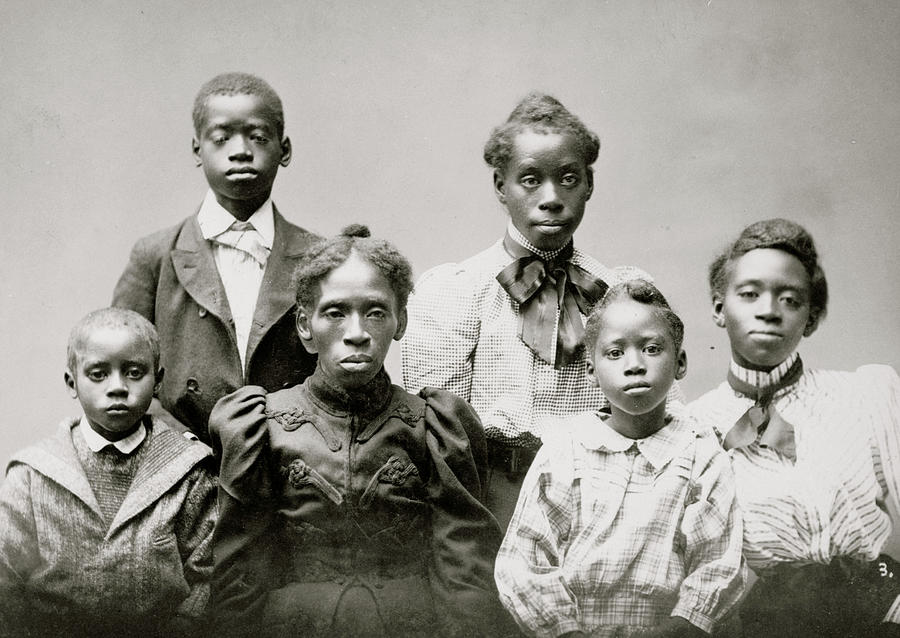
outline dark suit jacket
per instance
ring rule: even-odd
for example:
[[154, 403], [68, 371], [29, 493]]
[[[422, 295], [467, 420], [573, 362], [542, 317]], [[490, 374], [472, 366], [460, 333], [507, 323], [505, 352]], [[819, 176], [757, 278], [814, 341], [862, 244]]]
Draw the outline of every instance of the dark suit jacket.
[[215, 262], [211, 244], [203, 238], [195, 214], [174, 226], [140, 239], [132, 250], [129, 262], [115, 288], [112, 305], [137, 311], [155, 324], [160, 335], [161, 361], [165, 373], [159, 397], [163, 407], [189, 428], [204, 442], [209, 443], [207, 424], [210, 411], [218, 399], [244, 385], [259, 385], [272, 392], [301, 383], [315, 369], [315, 356], [306, 352], [299, 339], [295, 326], [292, 274], [297, 260], [318, 237], [286, 221], [276, 210], [274, 214], [274, 240], [259, 294], [248, 342], [247, 373], [243, 374], [230, 307]]

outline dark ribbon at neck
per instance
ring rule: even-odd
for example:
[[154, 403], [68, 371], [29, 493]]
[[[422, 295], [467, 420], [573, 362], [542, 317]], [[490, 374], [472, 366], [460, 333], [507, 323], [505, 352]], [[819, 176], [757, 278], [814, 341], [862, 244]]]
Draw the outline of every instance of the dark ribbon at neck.
[[[584, 269], [570, 261], [574, 251], [572, 241], [553, 260], [545, 260], [520, 245], [507, 234], [504, 238], [503, 247], [515, 260], [497, 275], [496, 279], [513, 300], [519, 304], [519, 336], [541, 359], [560, 368], [574, 361], [580, 353], [584, 331], [581, 314], [586, 315], [607, 290], [607, 284]], [[558, 335], [554, 344], [554, 331]]]
[[777, 383], [761, 388], [755, 386], [740, 379], [729, 369], [728, 382], [732, 389], [747, 397], [754, 398], [755, 402], [738, 420], [725, 436], [723, 446], [726, 450], [747, 446], [759, 439], [760, 446], [775, 449], [792, 460], [796, 459], [794, 428], [789, 422], [785, 421], [771, 404], [776, 393], [796, 383], [802, 375], [803, 371], [802, 361], [798, 358], [785, 375]]

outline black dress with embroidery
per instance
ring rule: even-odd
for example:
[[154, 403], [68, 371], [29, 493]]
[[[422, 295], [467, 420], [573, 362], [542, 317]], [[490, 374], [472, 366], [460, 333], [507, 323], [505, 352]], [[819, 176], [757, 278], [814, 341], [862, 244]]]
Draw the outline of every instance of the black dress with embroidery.
[[417, 636], [494, 634], [503, 622], [493, 583], [493, 562], [501, 540], [498, 524], [476, 496], [481, 488], [465, 427], [480, 427], [469, 404], [443, 390], [425, 389], [416, 397], [393, 385], [383, 370], [368, 386], [352, 396], [327, 384], [318, 370], [301, 385], [266, 395], [261, 387], [248, 386], [221, 399], [210, 417], [211, 438], [221, 458], [219, 517], [215, 535], [214, 617], [226, 632], [261, 635]]

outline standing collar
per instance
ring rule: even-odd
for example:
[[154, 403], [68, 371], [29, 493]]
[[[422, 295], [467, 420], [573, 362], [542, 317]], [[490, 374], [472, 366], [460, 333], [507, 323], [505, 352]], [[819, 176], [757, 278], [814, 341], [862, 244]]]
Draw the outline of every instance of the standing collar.
[[767, 372], [748, 369], [741, 366], [732, 359], [730, 366], [730, 370], [735, 377], [741, 381], [760, 389], [774, 385], [780, 382], [790, 370], [799, 357], [799, 353], [795, 351], [786, 358], [784, 362]]
[[[211, 188], [206, 194], [197, 215], [198, 222], [204, 239], [211, 239], [228, 230], [233, 223], [238, 220], [218, 203]], [[260, 235], [265, 246], [271, 250], [274, 238], [274, 209], [271, 196], [247, 220]]]
[[117, 441], [109, 441], [95, 431], [90, 425], [86, 417], [82, 416], [79, 424], [79, 428], [88, 446], [93, 452], [97, 453], [108, 446], [114, 447], [122, 453], [126, 455], [130, 454], [139, 447], [141, 443], [145, 440], [147, 432], [144, 424], [140, 423], [137, 429], [126, 437]]
[[551, 260], [566, 248], [566, 245], [560, 248], [552, 251], [545, 251], [537, 248], [518, 230], [510, 220], [507, 227], [507, 231], [511, 239], [526, 249], [544, 260]]

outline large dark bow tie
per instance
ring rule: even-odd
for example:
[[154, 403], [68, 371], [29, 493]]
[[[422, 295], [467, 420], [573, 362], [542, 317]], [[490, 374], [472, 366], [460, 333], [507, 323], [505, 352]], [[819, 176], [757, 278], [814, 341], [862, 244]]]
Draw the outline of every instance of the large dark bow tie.
[[759, 439], [760, 446], [775, 449], [792, 460], [796, 460], [794, 428], [789, 422], [785, 421], [771, 404], [776, 393], [780, 390], [796, 383], [802, 375], [803, 369], [802, 361], [798, 358], [778, 383], [763, 388], [759, 388], [738, 378], [729, 369], [728, 384], [736, 391], [745, 396], [755, 399], [755, 403], [743, 414], [725, 436], [723, 446], [726, 450], [746, 446]]
[[[504, 248], [515, 260], [496, 276], [497, 281], [519, 305], [519, 336], [541, 359], [560, 368], [574, 361], [580, 353], [584, 330], [580, 314], [586, 315], [608, 288], [607, 284], [571, 261], [573, 246], [571, 241], [553, 260], [544, 260], [516, 242], [507, 234], [504, 239]], [[554, 331], [558, 337], [554, 344]]]

